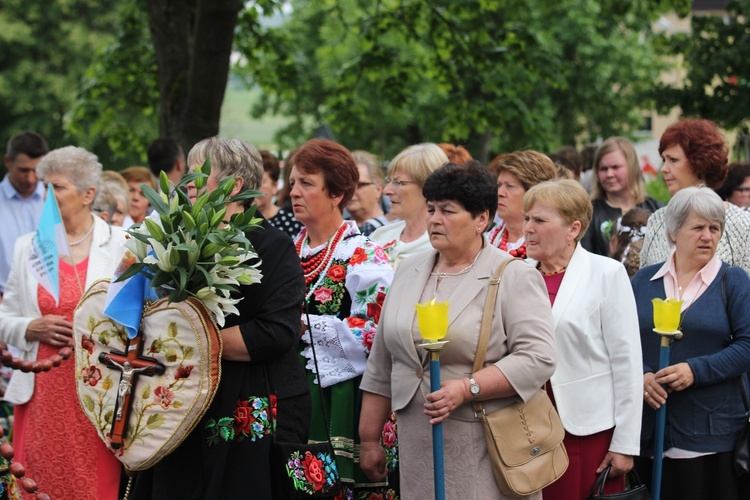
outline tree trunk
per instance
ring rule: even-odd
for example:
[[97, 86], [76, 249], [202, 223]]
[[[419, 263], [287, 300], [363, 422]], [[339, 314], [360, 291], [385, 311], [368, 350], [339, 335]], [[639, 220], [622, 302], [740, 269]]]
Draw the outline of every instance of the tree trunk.
[[228, 77], [233, 37], [242, 3], [238, 0], [148, 0], [150, 18], [149, 25], [156, 53], [160, 94], [159, 111], [159, 132], [162, 137], [170, 137], [179, 141], [187, 153], [197, 141], [218, 134], [221, 109]]
[[490, 149], [493, 136], [493, 133], [489, 126], [486, 126], [482, 138], [480, 156], [478, 160], [484, 165], [488, 165]]

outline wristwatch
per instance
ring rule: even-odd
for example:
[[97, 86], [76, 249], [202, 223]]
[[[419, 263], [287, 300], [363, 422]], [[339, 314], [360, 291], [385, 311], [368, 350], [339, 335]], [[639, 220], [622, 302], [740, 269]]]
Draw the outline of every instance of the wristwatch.
[[470, 390], [473, 400], [477, 398], [480, 392], [480, 387], [477, 383], [474, 378], [469, 378], [470, 386]]

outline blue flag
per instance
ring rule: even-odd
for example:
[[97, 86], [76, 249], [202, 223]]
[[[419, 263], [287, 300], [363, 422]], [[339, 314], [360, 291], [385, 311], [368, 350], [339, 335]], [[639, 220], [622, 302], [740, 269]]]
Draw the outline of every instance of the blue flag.
[[104, 314], [124, 327], [131, 339], [137, 335], [139, 330], [142, 316], [143, 306], [146, 300], [158, 300], [151, 286], [151, 279], [141, 272], [126, 280], [115, 283], [116, 279], [123, 274], [128, 267], [138, 261], [135, 255], [128, 250], [118, 266], [112, 279], [106, 296]]
[[34, 238], [32, 247], [27, 263], [28, 271], [51, 296], [55, 299], [56, 305], [59, 305], [59, 261], [60, 255], [70, 255], [68, 247], [66, 234], [52, 188], [48, 186], [44, 205]]

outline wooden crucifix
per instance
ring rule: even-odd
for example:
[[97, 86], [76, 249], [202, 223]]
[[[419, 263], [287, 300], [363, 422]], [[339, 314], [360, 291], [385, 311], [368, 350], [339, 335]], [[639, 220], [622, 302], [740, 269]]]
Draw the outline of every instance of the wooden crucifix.
[[122, 447], [127, 426], [128, 419], [131, 408], [131, 393], [139, 375], [151, 376], [164, 374], [165, 369], [164, 365], [154, 359], [142, 355], [143, 332], [139, 332], [134, 338], [129, 340], [126, 346], [125, 353], [113, 350], [108, 353], [100, 353], [99, 361], [108, 367], [121, 372], [120, 380], [118, 386], [114, 415], [110, 433], [111, 447], [116, 450]]

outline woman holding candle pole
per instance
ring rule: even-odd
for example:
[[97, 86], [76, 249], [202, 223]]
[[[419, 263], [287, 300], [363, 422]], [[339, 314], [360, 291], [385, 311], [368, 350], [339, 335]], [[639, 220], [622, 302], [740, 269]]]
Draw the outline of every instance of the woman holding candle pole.
[[321, 384], [315, 382], [313, 355], [307, 326], [303, 325], [301, 344], [313, 406], [310, 440], [320, 442], [328, 439], [322, 412], [319, 391], [323, 392], [338, 469], [341, 475], [344, 498], [358, 498], [362, 495], [391, 495], [384, 480], [369, 482], [355, 461], [358, 452], [357, 417], [359, 410], [359, 384], [381, 314], [381, 306], [394, 274], [384, 250], [360, 233], [355, 222], [343, 220], [343, 210], [357, 189], [359, 173], [354, 160], [346, 148], [329, 140], [313, 139], [299, 148], [293, 156], [290, 179], [292, 207], [296, 218], [305, 226], [294, 241], [301, 260], [306, 284], [306, 292], [302, 315], [303, 324], [311, 323]]
[[[721, 199], [709, 188], [687, 187], [676, 193], [667, 206], [664, 215], [665, 236], [673, 249], [667, 261], [643, 268], [633, 278], [632, 284], [636, 297], [643, 349], [643, 395], [644, 401], [641, 455], [635, 464], [640, 475], [650, 487], [656, 411], [666, 403], [666, 429], [664, 439], [661, 498], [686, 500], [716, 498], [729, 500], [750, 498], [750, 491], [743, 489], [733, 471], [733, 451], [747, 419], [742, 393], [742, 374], [750, 369], [750, 279], [742, 269], [723, 263], [716, 254], [725, 224], [726, 211]], [[659, 370], [660, 336], [653, 332], [654, 324], [652, 302], [654, 298], [682, 300], [679, 330], [684, 338], [671, 342], [668, 367]]]
[[[497, 178], [478, 162], [470, 161], [464, 165], [448, 163], [429, 175], [422, 191], [428, 206], [427, 229], [434, 249], [409, 257], [401, 262], [386, 300], [379, 327], [361, 386], [363, 397], [359, 428], [361, 440], [360, 465], [373, 481], [385, 476], [385, 456], [379, 442], [380, 432], [391, 408], [396, 412], [399, 428], [399, 460], [402, 498], [434, 499], [431, 424], [442, 423], [444, 427], [445, 475], [446, 498], [479, 499], [501, 499], [488, 457], [481, 422], [474, 417], [471, 404], [475, 398], [484, 402], [488, 413], [532, 396], [554, 371], [555, 361], [551, 314], [541, 277], [524, 261], [513, 262], [506, 267], [500, 285], [484, 369], [472, 373], [484, 303], [488, 292], [489, 278], [510, 256], [489, 244], [483, 234], [497, 206]], [[429, 355], [421, 346], [423, 333], [418, 328], [415, 304], [433, 300], [449, 302], [448, 344], [440, 355], [442, 388], [430, 394]], [[530, 498], [542, 498], [539, 492]]]
[[557, 499], [571, 500], [586, 498], [599, 474], [611, 465], [605, 492], [614, 493], [625, 489], [624, 474], [632, 468], [634, 455], [638, 455], [642, 401], [640, 346], [634, 297], [625, 268], [615, 260], [587, 252], [579, 243], [590, 222], [593, 210], [588, 193], [574, 180], [561, 180], [541, 183], [531, 188], [524, 197], [525, 233], [529, 257], [537, 261], [536, 267], [545, 282], [554, 319], [558, 366], [550, 380], [551, 394], [566, 432], [564, 443], [570, 459], [569, 467], [560, 479], [543, 490], [544, 500]]

